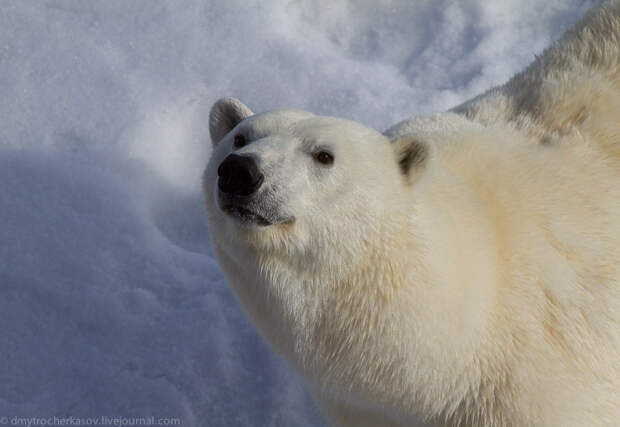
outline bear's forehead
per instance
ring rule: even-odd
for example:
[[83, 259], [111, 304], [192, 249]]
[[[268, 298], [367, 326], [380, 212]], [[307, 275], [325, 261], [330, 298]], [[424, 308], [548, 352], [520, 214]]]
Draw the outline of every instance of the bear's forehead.
[[380, 139], [384, 136], [376, 131], [359, 123], [341, 118], [318, 116], [299, 110], [277, 110], [251, 116], [243, 121], [238, 128], [238, 132], [244, 133], [247, 138], [254, 140], [271, 136], [287, 137], [302, 141], [331, 141], [335, 142], [349, 140], [360, 141]]
[[299, 110], [275, 110], [254, 115], [247, 118], [240, 123], [237, 131], [244, 132], [246, 136], [254, 139], [272, 135], [292, 135], [295, 124], [312, 117], [312, 114]]

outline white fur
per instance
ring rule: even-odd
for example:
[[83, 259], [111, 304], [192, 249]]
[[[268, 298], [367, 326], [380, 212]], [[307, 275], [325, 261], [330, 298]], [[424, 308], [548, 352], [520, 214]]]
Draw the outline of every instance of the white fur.
[[[212, 238], [219, 262], [237, 296], [265, 338], [306, 378], [319, 405], [334, 425], [411, 425], [417, 417], [436, 423], [483, 425], [619, 425], [620, 411], [620, 1], [607, 1], [511, 82], [449, 112], [429, 118], [412, 118], [381, 134], [356, 123], [285, 109], [256, 115], [236, 100], [224, 100], [214, 107], [214, 117], [224, 124], [212, 123], [215, 151], [204, 174], [204, 187]], [[234, 134], [250, 135], [250, 143], [234, 152], [258, 157], [280, 213], [295, 217], [294, 222], [264, 227], [241, 224], [219, 210], [217, 191], [217, 167], [232, 150]], [[405, 151], [414, 145], [422, 154], [405, 175], [398, 166]], [[330, 147], [336, 159], [331, 167], [317, 164], [311, 155], [320, 146]]]

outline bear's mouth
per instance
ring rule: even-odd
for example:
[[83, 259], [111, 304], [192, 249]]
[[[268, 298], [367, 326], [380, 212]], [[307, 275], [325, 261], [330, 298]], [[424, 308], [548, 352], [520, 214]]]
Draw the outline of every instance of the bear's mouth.
[[285, 214], [279, 207], [280, 202], [268, 191], [264, 191], [257, 195], [245, 196], [232, 196], [218, 191], [217, 200], [220, 211], [239, 223], [245, 226], [256, 226], [263, 227], [288, 224], [295, 223], [295, 216]]
[[258, 225], [265, 226], [272, 225], [272, 223], [264, 217], [257, 213], [247, 208], [241, 206], [230, 204], [222, 206], [222, 210], [229, 215], [243, 223], [250, 223]]

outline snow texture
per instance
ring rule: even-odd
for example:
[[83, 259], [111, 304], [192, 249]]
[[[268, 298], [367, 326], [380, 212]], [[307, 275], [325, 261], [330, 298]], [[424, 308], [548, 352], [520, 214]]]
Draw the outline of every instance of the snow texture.
[[343, 116], [382, 129], [409, 116], [444, 110], [505, 81], [528, 63], [594, 4], [584, 0], [462, 0], [317, 1], [313, 0], [61, 1], [4, 0], [0, 5], [0, 307], [0, 416], [132, 416], [179, 417], [185, 426], [293, 426], [324, 425], [300, 379], [261, 340], [230, 292], [211, 253], [200, 187], [200, 175], [210, 153], [207, 118], [210, 105], [221, 96], [237, 96], [257, 111], [281, 107], [296, 107], [322, 114]]

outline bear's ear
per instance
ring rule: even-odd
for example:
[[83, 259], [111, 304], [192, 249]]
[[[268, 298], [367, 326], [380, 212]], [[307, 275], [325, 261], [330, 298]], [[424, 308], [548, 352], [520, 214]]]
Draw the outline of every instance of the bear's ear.
[[413, 184], [421, 178], [427, 170], [432, 161], [435, 151], [431, 143], [423, 136], [416, 134], [407, 134], [397, 137], [391, 141], [401, 173], [404, 175], [406, 182]]
[[233, 98], [222, 98], [215, 103], [211, 109], [209, 116], [209, 127], [211, 139], [214, 146], [231, 130], [240, 122], [247, 117], [254, 114], [247, 106], [237, 99]]

